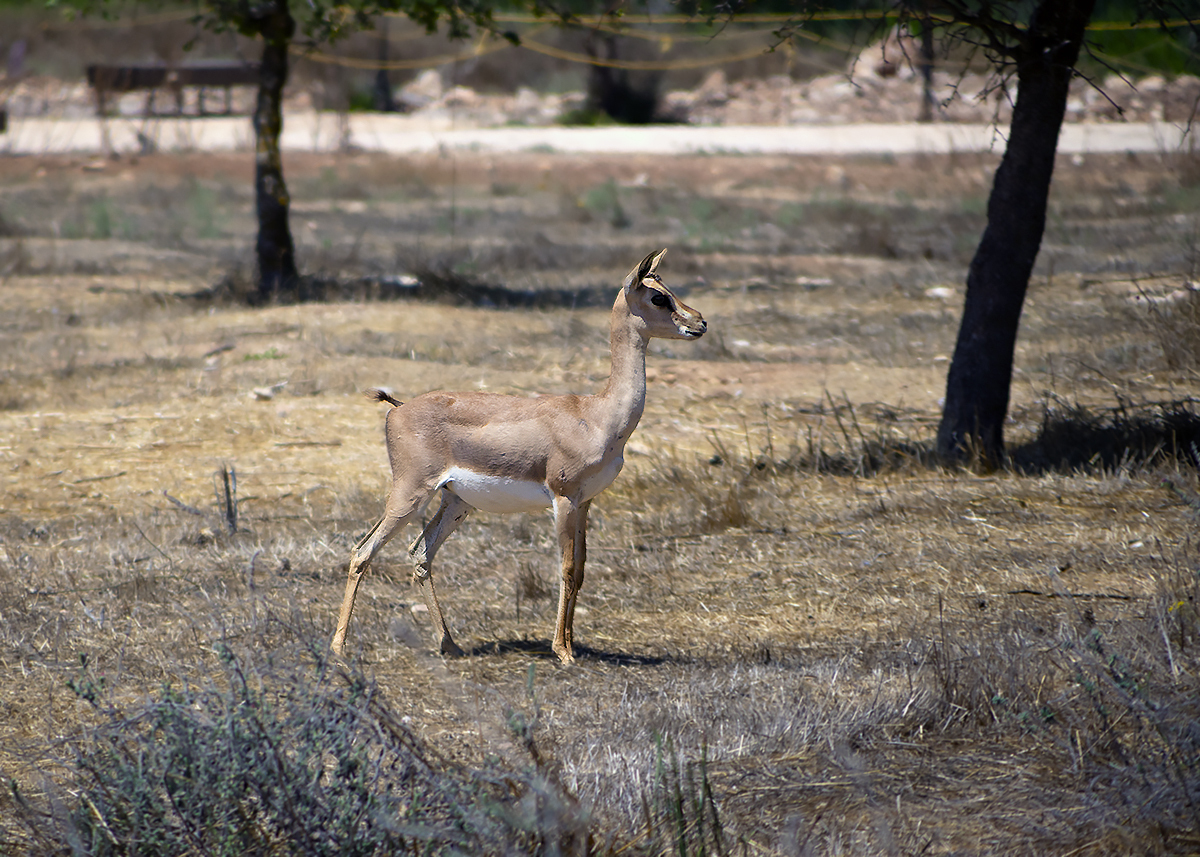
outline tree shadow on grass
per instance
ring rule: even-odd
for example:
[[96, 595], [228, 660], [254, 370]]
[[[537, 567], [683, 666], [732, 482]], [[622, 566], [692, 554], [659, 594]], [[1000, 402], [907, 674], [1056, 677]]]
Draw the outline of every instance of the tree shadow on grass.
[[462, 306], [503, 309], [608, 307], [615, 298], [617, 287], [586, 286], [575, 288], [515, 289], [504, 285], [491, 283], [442, 265], [414, 268], [412, 275], [368, 274], [349, 277], [322, 275], [302, 275], [291, 292], [275, 295], [268, 299], [259, 293], [253, 278], [243, 271], [230, 272], [213, 286], [183, 296], [197, 304], [237, 304], [253, 306], [323, 302], [408, 300]]
[[[1036, 476], [1051, 473], [1099, 472], [1169, 466], [1200, 470], [1200, 398], [1187, 397], [1168, 401], [1134, 403], [1122, 400], [1110, 408], [1091, 408], [1055, 399], [1042, 405], [1041, 425], [1033, 438], [1009, 446], [1006, 465], [1016, 474]], [[846, 443], [832, 450], [813, 446], [780, 462], [761, 457], [752, 463], [753, 470], [768, 472], [788, 471], [862, 477], [914, 468], [937, 468], [943, 465], [932, 442], [860, 431], [844, 433]], [[857, 431], [859, 422], [847, 405], [848, 418]], [[716, 455], [710, 464], [724, 464], [723, 457]]]
[[1075, 404], [1051, 403], [1046, 406], [1038, 435], [1030, 441], [1013, 447], [1009, 453], [1010, 462], [1017, 473], [1039, 475], [1052, 472], [1073, 472], [1171, 465], [1200, 468], [1200, 413], [1196, 412], [1200, 400], [1189, 397], [1177, 400], [1136, 404], [1119, 400], [1115, 407], [1096, 410]]
[[[492, 641], [472, 648], [469, 653], [472, 656], [490, 655], [521, 654], [541, 659], [557, 661], [558, 657], [552, 650], [550, 640], [509, 639]], [[640, 655], [602, 650], [576, 643], [573, 647], [576, 660], [583, 659], [616, 666], [658, 666], [666, 663], [669, 659], [662, 656]]]

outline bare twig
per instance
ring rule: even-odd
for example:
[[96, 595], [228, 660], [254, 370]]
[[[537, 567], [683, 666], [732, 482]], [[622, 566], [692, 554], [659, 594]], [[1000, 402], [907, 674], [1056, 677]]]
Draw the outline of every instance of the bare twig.
[[199, 509], [184, 503], [178, 499], [168, 494], [165, 488], [162, 493], [164, 497], [170, 501], [174, 505], [181, 510], [192, 515], [203, 517], [206, 513]]
[[[236, 470], [232, 465], [223, 465], [221, 471], [214, 476], [214, 484], [218, 508], [222, 509], [225, 520], [231, 534], [237, 532], [238, 508]], [[220, 477], [220, 482], [216, 481]]]

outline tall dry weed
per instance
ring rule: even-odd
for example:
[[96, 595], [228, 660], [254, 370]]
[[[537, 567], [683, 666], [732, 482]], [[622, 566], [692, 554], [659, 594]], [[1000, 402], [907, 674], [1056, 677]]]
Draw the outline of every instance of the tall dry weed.
[[1146, 610], [1117, 623], [1098, 624], [1089, 596], [1072, 595], [1065, 586], [1030, 596], [1035, 600], [1054, 600], [1060, 610], [1012, 610], [986, 627], [957, 623], [932, 642], [928, 660], [937, 693], [929, 713], [936, 714], [935, 728], [954, 733], [982, 728], [1018, 734], [1066, 759], [1077, 776], [1095, 782], [1082, 823], [1097, 831], [1109, 826], [1157, 828], [1180, 841], [1200, 842], [1200, 738], [1200, 648], [1195, 644], [1199, 626], [1194, 605], [1200, 586], [1200, 560], [1191, 549], [1186, 557], [1155, 557], [1160, 592]]
[[1116, 405], [1106, 408], [1090, 407], [1051, 396], [1042, 403], [1041, 423], [1035, 437], [1018, 444], [1011, 450], [1010, 461], [1019, 472], [1031, 473], [1051, 471], [1110, 472], [1152, 469], [1162, 467], [1190, 470], [1200, 466], [1200, 415], [1195, 398], [1187, 397], [1160, 402], [1140, 402], [1119, 396]]
[[58, 749], [53, 763], [63, 778], [32, 795], [10, 780], [6, 809], [20, 824], [8, 831], [12, 853], [114, 855], [126, 854], [373, 855], [393, 853], [582, 854], [587, 850], [586, 817], [556, 783], [537, 773], [491, 767], [472, 769], [446, 758], [420, 739], [391, 710], [378, 688], [360, 673], [336, 667], [325, 659], [322, 644], [313, 641], [305, 658], [290, 666], [218, 645], [222, 669], [202, 680], [168, 681], [144, 704], [117, 705], [85, 657], [71, 689], [94, 709], [93, 721]]

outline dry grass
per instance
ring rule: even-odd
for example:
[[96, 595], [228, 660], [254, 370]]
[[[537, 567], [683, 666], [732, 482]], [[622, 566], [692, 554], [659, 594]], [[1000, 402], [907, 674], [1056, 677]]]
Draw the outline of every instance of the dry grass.
[[[454, 283], [501, 285], [511, 293], [583, 295], [610, 288], [647, 246], [671, 246], [664, 273], [711, 322], [701, 342], [654, 347], [649, 404], [619, 481], [594, 503], [588, 575], [577, 612], [578, 664], [562, 670], [548, 650], [557, 590], [553, 531], [541, 517], [474, 515], [438, 555], [438, 589], [465, 660], [435, 658], [399, 544], [385, 551], [365, 585], [349, 642], [361, 680], [451, 783], [465, 770], [511, 777], [510, 795], [585, 821], [596, 852], [666, 853], [678, 844], [783, 854], [1194, 852], [1198, 842], [1198, 591], [1195, 371], [1167, 347], [1196, 331], [1174, 308], [1170, 336], [1144, 298], [1182, 289], [1197, 215], [1192, 200], [1164, 185], [1161, 162], [1062, 164], [1046, 246], [1023, 323], [1014, 384], [1013, 467], [987, 476], [935, 468], [928, 454], [959, 305], [926, 289], [959, 289], [991, 160], [974, 158], [833, 162], [768, 158], [587, 159], [535, 152], [506, 159], [293, 159], [301, 253], [335, 283], [377, 281], [426, 268]], [[330, 631], [350, 546], [376, 519], [387, 480], [379, 409], [359, 391], [386, 384], [400, 399], [436, 387], [555, 393], [597, 388], [606, 373], [605, 309], [591, 301], [506, 310], [398, 300], [254, 308], [185, 299], [244, 263], [247, 231], [243, 167], [221, 158], [154, 158], [97, 176], [56, 160], [41, 180], [0, 164], [0, 207], [16, 233], [0, 241], [0, 639], [0, 768], [37, 809], [69, 808], [83, 782], [71, 752], [90, 736], [158, 709], [162, 688], [225, 687], [228, 652], [272, 695], [328, 700], [300, 677]], [[105, 219], [127, 231], [111, 239], [54, 237], [64, 194], [107, 204], [73, 209], [84, 237]], [[22, 826], [20, 804], [0, 803], [0, 848], [31, 853], [53, 850]], [[213, 188], [175, 225], [147, 213], [198, 174]], [[236, 468], [237, 530], [231, 531], [220, 472]], [[632, 226], [613, 225], [613, 198]]]

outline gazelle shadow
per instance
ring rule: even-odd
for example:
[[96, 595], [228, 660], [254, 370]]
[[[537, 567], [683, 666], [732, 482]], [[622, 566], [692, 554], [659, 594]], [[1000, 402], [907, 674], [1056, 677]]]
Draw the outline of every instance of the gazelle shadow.
[[[549, 640], [510, 639], [493, 641], [473, 647], [469, 652], [470, 656], [516, 654], [523, 654], [541, 659], [558, 661], [557, 655], [553, 651]], [[668, 658], [660, 656], [642, 655], [601, 650], [576, 643], [573, 648], [576, 659], [590, 660], [617, 666], [658, 666], [667, 662]]]

